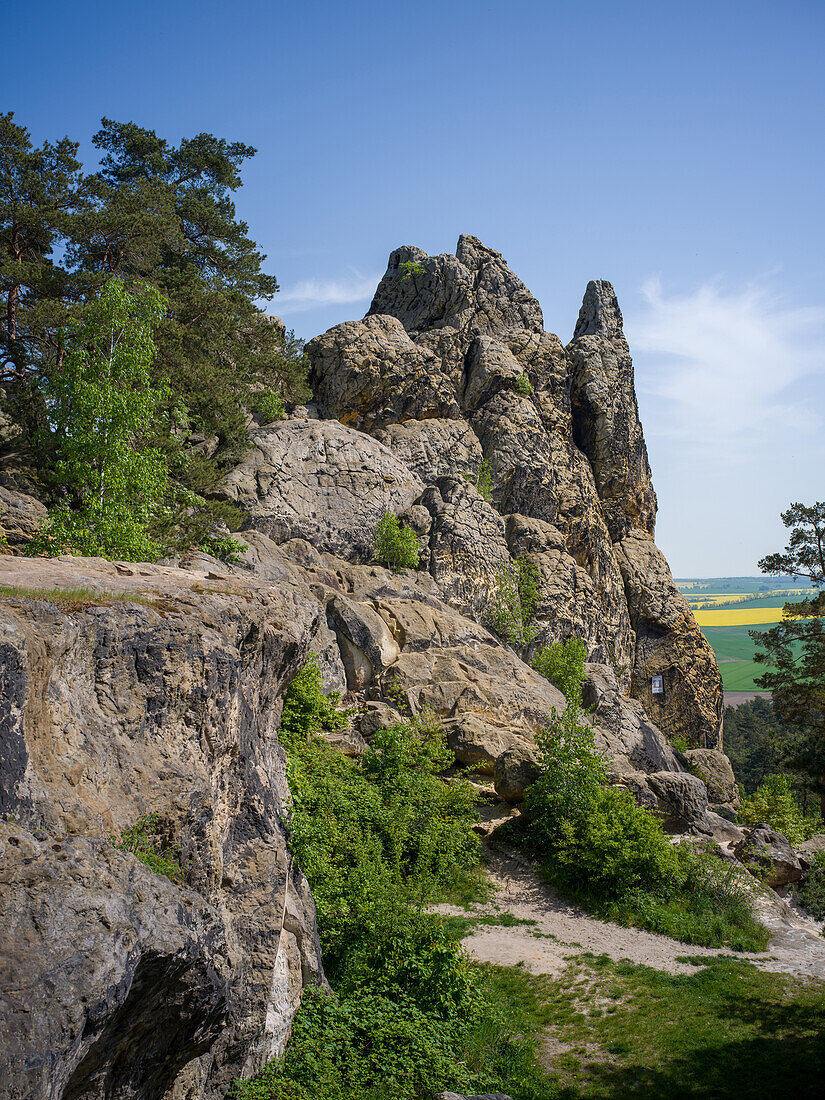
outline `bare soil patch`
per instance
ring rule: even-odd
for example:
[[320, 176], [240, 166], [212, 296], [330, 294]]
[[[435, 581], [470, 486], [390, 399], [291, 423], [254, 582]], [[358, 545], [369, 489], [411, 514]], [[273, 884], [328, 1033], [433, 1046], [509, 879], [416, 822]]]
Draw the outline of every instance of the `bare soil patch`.
[[461, 941], [471, 955], [481, 961], [503, 966], [520, 966], [535, 974], [561, 975], [570, 959], [586, 952], [643, 965], [671, 974], [693, 974], [700, 966], [684, 958], [728, 956], [751, 962], [762, 969], [812, 979], [825, 979], [825, 939], [819, 933], [819, 927], [772, 893], [758, 896], [756, 903], [760, 920], [769, 928], [773, 936], [767, 951], [761, 953], [739, 952], [688, 945], [665, 936], [593, 918], [542, 881], [528, 861], [515, 850], [493, 850], [488, 869], [494, 892], [490, 901], [463, 910], [456, 906], [439, 905], [437, 912], [461, 916], [510, 914], [518, 920], [532, 923], [511, 926], [479, 925]]

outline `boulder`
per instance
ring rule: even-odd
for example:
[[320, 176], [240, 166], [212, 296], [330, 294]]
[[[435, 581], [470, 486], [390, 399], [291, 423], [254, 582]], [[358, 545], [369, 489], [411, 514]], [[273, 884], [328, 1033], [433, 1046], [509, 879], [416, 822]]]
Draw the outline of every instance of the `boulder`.
[[735, 810], [739, 808], [741, 801], [738, 788], [730, 761], [726, 755], [719, 750], [696, 748], [687, 750], [684, 755], [690, 767], [698, 772], [706, 787], [710, 804], [720, 804]]
[[9, 546], [15, 549], [22, 549], [37, 533], [47, 515], [47, 509], [41, 501], [32, 496], [20, 491], [0, 485], [0, 528], [5, 535]]
[[771, 828], [768, 824], [762, 823], [750, 829], [743, 840], [736, 844], [734, 851], [735, 856], [741, 862], [767, 885], [773, 887], [780, 887], [800, 880], [803, 875], [803, 867], [789, 842], [785, 836]]
[[361, 691], [396, 661], [400, 654], [400, 649], [392, 634], [384, 621], [371, 606], [346, 599], [343, 595], [337, 594], [332, 598], [327, 609], [330, 622], [337, 636], [338, 644], [345, 669], [348, 689], [352, 691]]
[[374, 552], [373, 533], [384, 512], [404, 513], [421, 493], [424, 486], [389, 450], [365, 434], [329, 420], [285, 420], [254, 431], [251, 436], [251, 449], [239, 465], [227, 475], [221, 490], [224, 497], [247, 512], [246, 525], [280, 543], [297, 538], [346, 559], [370, 560]]
[[540, 770], [534, 749], [526, 743], [518, 743], [505, 750], [495, 761], [494, 770], [495, 790], [501, 799], [510, 803], [518, 803], [523, 801], [526, 789], [540, 776]]
[[714, 839], [718, 844], [727, 846], [729, 850], [734, 847], [740, 842], [744, 840], [749, 830], [747, 826], [742, 826], [715, 812], [711, 806], [705, 816], [705, 822], [710, 828]]
[[310, 379], [318, 406], [324, 416], [334, 418], [347, 425], [367, 431], [412, 419], [453, 418], [461, 415], [455, 393], [460, 376], [460, 366], [445, 372], [441, 359], [434, 351], [413, 342], [401, 322], [392, 316], [368, 316], [362, 321], [346, 322], [311, 340], [306, 349], [312, 363]]
[[42, 830], [36, 836], [18, 824], [0, 821], [0, 1017], [3, 1021], [3, 1057], [0, 1061], [0, 1094], [42, 1100], [66, 1095], [99, 1100], [112, 1096], [162, 1100], [182, 1068], [214, 1046], [231, 1018], [231, 959], [221, 915], [199, 895], [149, 870], [139, 860], [98, 838], [54, 835]]
[[397, 709], [380, 700], [367, 700], [357, 714], [353, 717], [352, 728], [368, 743], [380, 729], [392, 726], [404, 721], [403, 717]]
[[[194, 968], [200, 950], [187, 929], [218, 919], [230, 961], [225, 1015], [216, 1038], [207, 1029], [188, 1046], [185, 1012], [181, 1017], [183, 1053], [202, 1043], [210, 1049], [199, 1092], [204, 1100], [222, 1099], [234, 1078], [282, 1052], [304, 985], [323, 980], [313, 902], [302, 874], [293, 865], [283, 818], [288, 800], [284, 755], [276, 742], [282, 695], [306, 657], [322, 608], [296, 572], [288, 584], [274, 585], [228, 566], [210, 580], [211, 561], [198, 570], [89, 559], [33, 559], [18, 557], [0, 559], [0, 584], [45, 592], [45, 598], [4, 596], [0, 602], [0, 672], [5, 688], [0, 704], [4, 733], [0, 764], [0, 809], [26, 825], [40, 827], [59, 845], [68, 833], [99, 836], [118, 833], [148, 813], [158, 813], [165, 833], [180, 851], [191, 892], [173, 908], [180, 926], [176, 933], [167, 883], [158, 897], [169, 927], [156, 937], [150, 922], [124, 937], [144, 940], [149, 977], [152, 952], [169, 961], [171, 998], [173, 960], [191, 950]], [[83, 942], [84, 927], [105, 954], [107, 905], [87, 891], [112, 868], [113, 930], [143, 916], [132, 902], [122, 863], [104, 847], [79, 848], [77, 876], [65, 887], [77, 898], [78, 923], [67, 926], [60, 943]], [[28, 1025], [51, 1035], [53, 1059], [68, 1064], [74, 1056], [59, 997], [43, 1000]], [[90, 1026], [95, 1034], [116, 1032], [121, 1018], [117, 1000], [109, 997]], [[94, 1074], [120, 1073], [115, 1043], [97, 1048]], [[153, 1034], [146, 1018], [133, 1056], [162, 1049], [167, 1037]], [[19, 985], [42, 964], [21, 949], [12, 957]], [[91, 590], [89, 599], [62, 601], [50, 593], [58, 588]], [[31, 914], [18, 919], [37, 921], [38, 894], [30, 892]], [[156, 1027], [162, 1032], [173, 1018], [157, 1011]], [[30, 940], [31, 951], [49, 958], [45, 945]], [[128, 993], [128, 968], [115, 980]], [[143, 892], [143, 878], [132, 878], [135, 894]], [[69, 850], [53, 857], [68, 866]], [[192, 991], [192, 1012], [200, 1011]]]
[[664, 828], [674, 832], [681, 832], [693, 826], [700, 825], [705, 833], [710, 831], [704, 822], [708, 807], [707, 793], [703, 782], [694, 776], [687, 773], [667, 772], [657, 772], [647, 776], [647, 785], [657, 799], [656, 811], [662, 817]]
[[456, 762], [473, 768], [481, 773], [493, 775], [496, 761], [506, 749], [521, 743], [530, 735], [525, 728], [520, 735], [510, 727], [497, 724], [488, 717], [467, 712], [444, 721], [444, 730], [448, 744], [455, 755]]
[[825, 834], [816, 834], [798, 846], [797, 850], [798, 854], [805, 858], [810, 863], [820, 853], [825, 852]]

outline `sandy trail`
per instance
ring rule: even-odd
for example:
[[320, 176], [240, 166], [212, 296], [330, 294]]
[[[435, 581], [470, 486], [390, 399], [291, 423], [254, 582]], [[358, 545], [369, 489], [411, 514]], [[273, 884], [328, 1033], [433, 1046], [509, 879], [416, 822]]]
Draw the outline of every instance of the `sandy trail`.
[[766, 952], [757, 954], [691, 946], [656, 934], [595, 919], [565, 900], [539, 879], [527, 861], [517, 851], [492, 851], [488, 869], [495, 893], [488, 902], [472, 907], [469, 913], [455, 906], [439, 905], [436, 911], [459, 916], [509, 913], [517, 919], [536, 922], [512, 927], [480, 925], [461, 942], [477, 960], [507, 966], [522, 965], [532, 973], [560, 975], [571, 957], [587, 952], [623, 959], [673, 974], [694, 972], [699, 967], [679, 960], [683, 956], [716, 957], [722, 955], [748, 960], [765, 970], [795, 975], [804, 978], [825, 979], [825, 939], [819, 933], [819, 926], [795, 912], [788, 903], [774, 896], [757, 900], [759, 917], [774, 935]]

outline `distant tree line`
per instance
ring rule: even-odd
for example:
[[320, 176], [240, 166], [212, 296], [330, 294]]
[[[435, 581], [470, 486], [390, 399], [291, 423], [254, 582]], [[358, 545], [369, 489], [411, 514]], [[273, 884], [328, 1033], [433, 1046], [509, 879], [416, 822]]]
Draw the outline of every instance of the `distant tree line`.
[[[263, 272], [264, 257], [236, 213], [233, 195], [241, 185], [241, 168], [256, 150], [203, 133], [172, 145], [148, 129], [106, 119], [92, 141], [103, 157], [95, 170], [86, 174], [78, 158], [78, 143], [67, 137], [37, 146], [11, 113], [0, 117], [0, 405], [6, 424], [1, 462], [27, 465], [51, 505], [73, 521], [74, 512], [89, 512], [90, 495], [109, 501], [102, 487], [113, 483], [101, 471], [118, 447], [151, 454], [144, 472], [151, 485], [135, 480], [122, 491], [147, 504], [134, 553], [199, 544], [238, 519], [231, 508], [209, 498], [225, 471], [247, 447], [250, 409], [283, 416], [283, 402], [306, 400], [306, 363], [300, 342], [269, 321], [257, 304], [271, 299], [279, 287], [274, 276]], [[66, 429], [85, 415], [103, 451], [79, 477], [79, 435]], [[102, 426], [112, 407], [104, 402], [132, 386], [142, 395], [131, 411], [121, 405], [119, 431], [109, 432]], [[119, 368], [105, 349], [123, 352]]]

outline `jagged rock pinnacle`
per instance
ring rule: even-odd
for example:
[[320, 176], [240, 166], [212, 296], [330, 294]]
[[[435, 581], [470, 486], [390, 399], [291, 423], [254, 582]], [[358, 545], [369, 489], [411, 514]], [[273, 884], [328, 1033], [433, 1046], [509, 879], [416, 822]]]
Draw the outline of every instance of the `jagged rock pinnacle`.
[[610, 339], [623, 336], [623, 320], [614, 289], [611, 283], [605, 280], [591, 280], [587, 286], [574, 333], [574, 339], [582, 336], [597, 335]]

